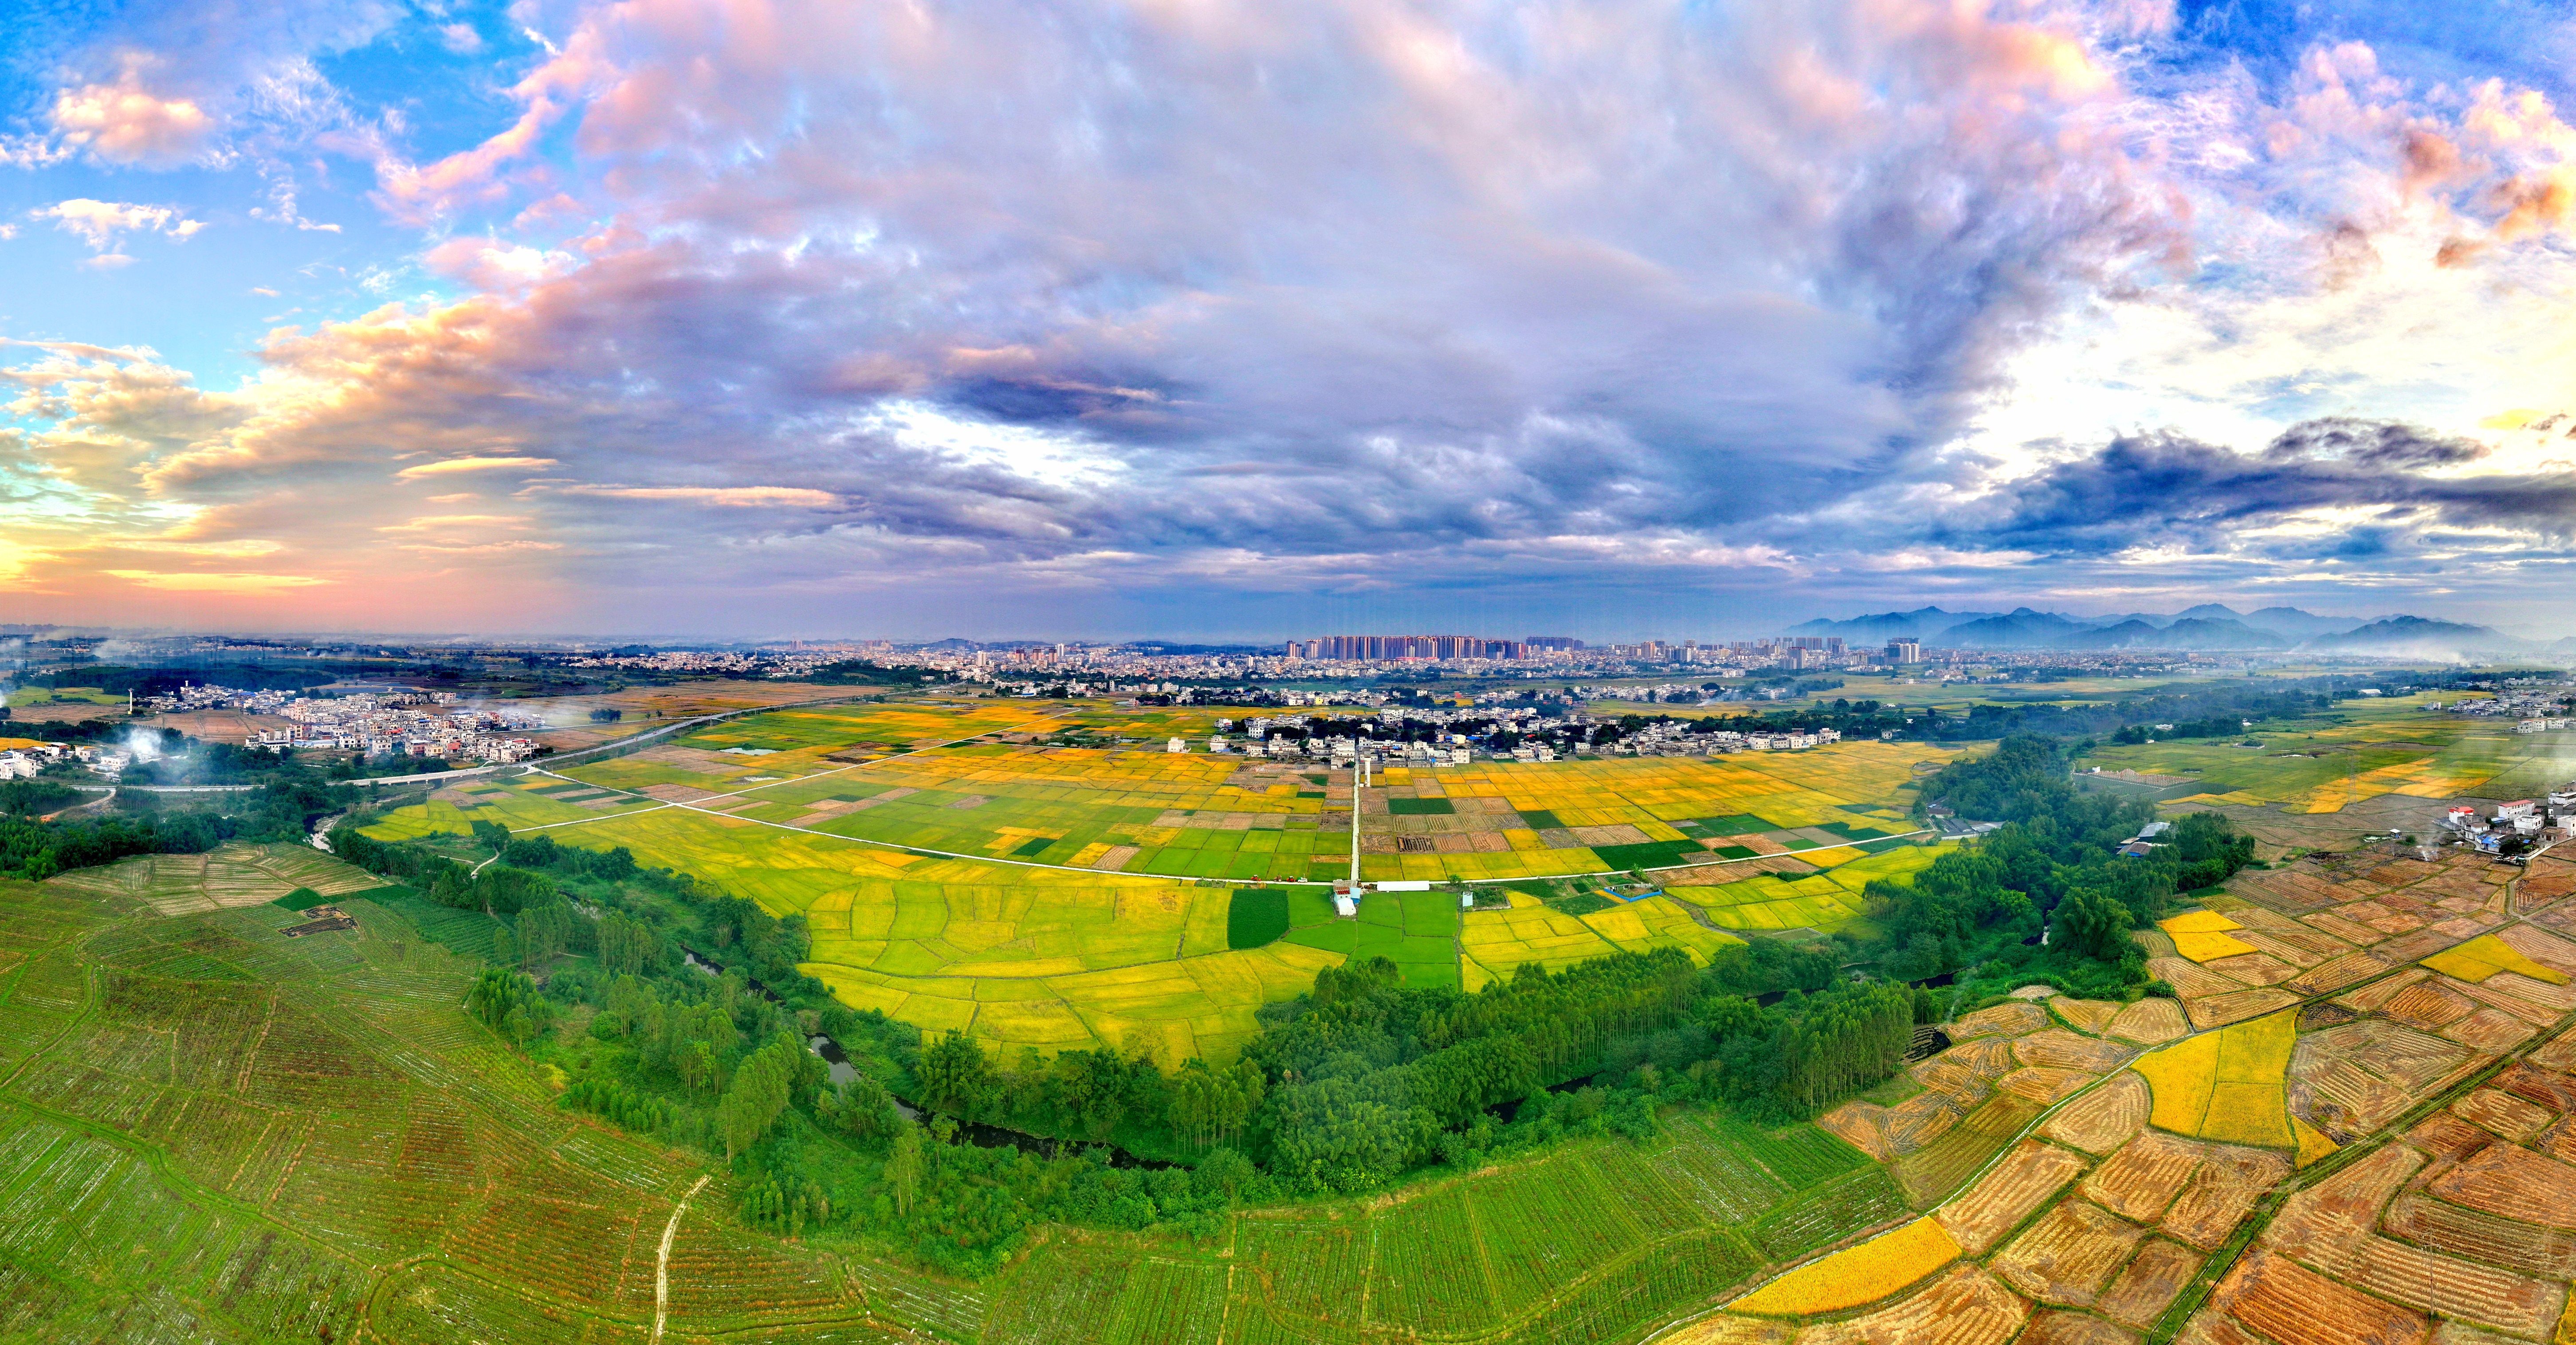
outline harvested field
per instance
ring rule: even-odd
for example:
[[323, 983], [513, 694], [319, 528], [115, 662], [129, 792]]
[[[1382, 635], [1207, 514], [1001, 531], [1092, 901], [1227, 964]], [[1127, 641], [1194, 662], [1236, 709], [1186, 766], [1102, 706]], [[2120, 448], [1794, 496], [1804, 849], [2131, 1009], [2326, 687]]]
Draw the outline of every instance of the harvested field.
[[2268, 1252], [2251, 1252], [2221, 1283], [2212, 1300], [2213, 1308], [2281, 1345], [2413, 1345], [2424, 1338], [2430, 1323], [2419, 1313], [2391, 1305], [2344, 1286]]
[[[2565, 974], [2576, 974], [2576, 943], [2528, 925], [2515, 925], [2499, 931], [2494, 937], [2531, 960]], [[2570, 890], [2576, 890], [2576, 878], [2570, 878]]]
[[2289, 1176], [2293, 1168], [2288, 1155], [2263, 1150], [2224, 1145], [2207, 1146], [2207, 1156], [2163, 1218], [2161, 1228], [2179, 1240], [2206, 1251], [2218, 1247], [2250, 1211], [2255, 1201]]
[[2048, 1029], [2023, 1036], [2012, 1042], [2015, 1058], [2025, 1066], [2078, 1070], [2098, 1075], [2108, 1073], [2126, 1062], [2135, 1052], [2133, 1048], [2060, 1029]]
[[2460, 1119], [2445, 1109], [2426, 1118], [2408, 1130], [2404, 1135], [2405, 1142], [2442, 1162], [2457, 1162], [2497, 1144], [2495, 1138], [2487, 1132]]
[[2388, 1233], [2438, 1251], [2562, 1281], [2576, 1277], [2576, 1232], [2545, 1228], [2429, 1199], [2410, 1191], [2397, 1196], [2389, 1205], [2383, 1226]]
[[2072, 1069], [2033, 1067], [2014, 1071], [1997, 1082], [1998, 1089], [2044, 1108], [2080, 1090], [2096, 1078], [2095, 1074]]
[[1939, 1201], [1951, 1194], [2038, 1115], [2042, 1108], [2011, 1094], [1998, 1094], [1939, 1138], [1898, 1162], [1894, 1174], [1918, 1209]]
[[2385, 1238], [2367, 1238], [2334, 1271], [2347, 1284], [2414, 1307], [2532, 1339], [2545, 1338], [2558, 1320], [2565, 1298], [2564, 1289], [2514, 1273], [2440, 1255]]
[[1983, 1036], [2019, 1036], [2046, 1028], [2049, 1024], [2047, 1010], [2025, 1000], [1993, 1006], [1967, 1015], [1946, 1029], [1955, 1042]]
[[1921, 1291], [1892, 1306], [1824, 1329], [1836, 1342], [1854, 1342], [1858, 1345], [2002, 1345], [2022, 1330], [2032, 1311], [2031, 1306], [1972, 1264], [1957, 1267]]
[[2428, 977], [2430, 973], [2419, 967], [2410, 967], [2339, 998], [2336, 1002], [2363, 1013], [2377, 1013], [2390, 1000], [2410, 986]]
[[2484, 1053], [2501, 1054], [2533, 1036], [2535, 1029], [2516, 1016], [2497, 1009], [2486, 1008], [2458, 1021], [2443, 1030], [2440, 1035]]
[[2298, 1005], [2298, 996], [2277, 988], [2267, 987], [2186, 1000], [2186, 1010], [2195, 1028], [2206, 1029], [2244, 1021]]
[[2026, 1295], [2047, 1303], [2084, 1307], [2092, 1305], [2101, 1290], [2128, 1258], [2145, 1231], [2083, 1200], [2069, 1200], [2058, 1204], [2008, 1245], [1991, 1263], [1992, 1270]]
[[2435, 1178], [2430, 1187], [2432, 1194], [2459, 1205], [2527, 1223], [2562, 1229], [2576, 1229], [2576, 1167], [2508, 1145], [2490, 1144]]
[[1953, 1127], [1965, 1114], [1960, 1102], [1949, 1094], [1927, 1090], [1891, 1108], [1855, 1099], [1820, 1117], [1816, 1124], [1881, 1162], [1890, 1162], [1921, 1149]]
[[2071, 1152], [2033, 1140], [2026, 1140], [1964, 1193], [1934, 1214], [1965, 1252], [1978, 1256], [2084, 1170], [2084, 1161]]
[[2392, 1022], [2369, 1018], [2301, 1036], [2289, 1070], [2292, 1112], [2329, 1133], [2348, 1139], [2379, 1129], [2474, 1059], [2473, 1052], [2460, 1045]]
[[2096, 1036], [2105, 1035], [2113, 1022], [2126, 1006], [2115, 1001], [2073, 999], [2065, 996], [2055, 996], [2046, 1001], [2047, 1007], [2056, 1017], [2082, 1032]]
[[2512, 972], [2535, 980], [2565, 986], [2570, 980], [2568, 973], [2544, 965], [2527, 956], [2513, 945], [2493, 935], [2483, 935], [2422, 959], [2422, 965], [2464, 981], [2480, 982], [2499, 972]]
[[2096, 1308], [2106, 1317], [2133, 1327], [2146, 1328], [2158, 1319], [2199, 1269], [2204, 1259], [2197, 1253], [2163, 1238], [2148, 1238], [2129, 1264], [2097, 1299]]
[[2150, 1094], [2144, 1079], [2125, 1071], [2051, 1116], [2041, 1129], [2043, 1136], [2099, 1156], [2111, 1153], [2137, 1133], [2146, 1122]]
[[2291, 980], [2298, 975], [2298, 968], [2259, 952], [2249, 952], [2242, 955], [2207, 960], [2204, 964], [2207, 969], [2227, 976], [2246, 985], [2263, 986], [2277, 985]]
[[2148, 963], [2151, 974], [2173, 986], [2177, 994], [2187, 1001], [2195, 998], [2227, 994], [2248, 988], [2243, 983], [2191, 962], [2177, 958], [2151, 958]]
[[2137, 1335], [2090, 1316], [2075, 1312], [2043, 1310], [2036, 1313], [2017, 1340], [2017, 1345], [2135, 1345]]
[[2409, 986], [2389, 1000], [2381, 1012], [2393, 1020], [2427, 1031], [2436, 1031], [2475, 1012], [2478, 1006], [2471, 1000], [2437, 981], [2430, 980]]
[[2576, 1027], [2572, 1027], [2550, 1041], [2526, 1054], [2524, 1060], [2542, 1068], [2561, 1071], [2576, 1069]]
[[2156, 1223], [2184, 1188], [2201, 1162], [2201, 1148], [2185, 1140], [2151, 1130], [2143, 1132], [2087, 1176], [2079, 1188], [2079, 1194], [2135, 1222]]
[[2555, 1114], [2549, 1110], [2492, 1087], [2483, 1087], [2454, 1102], [2450, 1110], [2463, 1119], [2516, 1143], [2527, 1143], [2555, 1120]]
[[[2446, 987], [2477, 1002], [2482, 1006], [2509, 1014], [2537, 1028], [2552, 1025], [2571, 1008], [2576, 1008], [2576, 1001], [2560, 1007], [2549, 1004], [2548, 999], [2563, 996], [2576, 996], [2576, 990], [2533, 981], [2508, 972], [2500, 972], [2481, 982], [2445, 981]], [[2526, 989], [2538, 993], [2517, 993]]]
[[2263, 1235], [2264, 1245], [2305, 1262], [2331, 1268], [2372, 1234], [2382, 1208], [2424, 1164], [2424, 1155], [2401, 1144], [2387, 1145], [2315, 1185], [2290, 1196]]
[[2180, 1006], [2171, 1000], [2149, 997], [2124, 1007], [2112, 1021], [2108, 1030], [2109, 1036], [2144, 1045], [2156, 1045], [2176, 1039], [2190, 1031], [2190, 1026]]
[[2576, 1078], [2534, 1067], [2523, 1060], [2509, 1065], [2490, 1080], [2491, 1086], [2551, 1111], [2561, 1113], [2576, 1112]]
[[2326, 994], [2382, 972], [2387, 967], [2376, 955], [2365, 951], [2356, 951], [2328, 960], [2310, 968], [2288, 982], [2285, 987], [2295, 993], [2310, 996]]

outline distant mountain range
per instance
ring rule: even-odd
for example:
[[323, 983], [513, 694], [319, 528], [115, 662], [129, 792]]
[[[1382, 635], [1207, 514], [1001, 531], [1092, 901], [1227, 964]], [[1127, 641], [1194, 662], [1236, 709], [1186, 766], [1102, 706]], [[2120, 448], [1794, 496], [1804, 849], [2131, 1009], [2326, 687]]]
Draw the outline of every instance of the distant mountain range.
[[2202, 604], [2174, 614], [2128, 613], [2103, 616], [2077, 616], [2019, 607], [2008, 613], [1946, 611], [1936, 606], [1836, 620], [1818, 618], [1787, 629], [1792, 636], [1840, 636], [1854, 646], [1876, 645], [1897, 638], [1913, 638], [1928, 647], [2031, 650], [2301, 651], [2450, 661], [2503, 655], [2576, 656], [2576, 638], [2545, 645], [2516, 639], [2487, 627], [2399, 614], [2368, 618], [2322, 616], [2286, 606], [2241, 613], [2221, 604]]

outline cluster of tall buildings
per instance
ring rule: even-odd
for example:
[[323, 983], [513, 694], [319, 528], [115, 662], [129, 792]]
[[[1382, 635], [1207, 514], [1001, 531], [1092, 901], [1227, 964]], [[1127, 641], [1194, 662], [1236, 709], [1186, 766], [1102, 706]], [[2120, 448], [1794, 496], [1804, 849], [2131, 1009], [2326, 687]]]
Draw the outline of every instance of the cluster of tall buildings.
[[1583, 648], [1583, 642], [1568, 636], [1533, 636], [1515, 640], [1455, 635], [1333, 635], [1305, 641], [1287, 641], [1286, 657], [1318, 660], [1369, 662], [1408, 660], [1449, 660], [1472, 659], [1517, 660], [1533, 657], [1534, 651], [1571, 651]]

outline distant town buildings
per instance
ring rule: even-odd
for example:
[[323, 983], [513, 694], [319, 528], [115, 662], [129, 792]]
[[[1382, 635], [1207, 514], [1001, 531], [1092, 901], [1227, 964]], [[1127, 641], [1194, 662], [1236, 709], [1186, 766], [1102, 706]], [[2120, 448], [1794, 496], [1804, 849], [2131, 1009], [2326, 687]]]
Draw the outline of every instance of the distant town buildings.
[[173, 695], [148, 698], [148, 707], [164, 713], [219, 708], [276, 716], [292, 721], [292, 727], [257, 730], [245, 745], [270, 750], [343, 750], [366, 756], [403, 756], [513, 763], [538, 754], [539, 744], [524, 734], [549, 727], [542, 715], [520, 707], [458, 706], [453, 692], [395, 691], [319, 697], [275, 690], [245, 691], [213, 685], [189, 684]]

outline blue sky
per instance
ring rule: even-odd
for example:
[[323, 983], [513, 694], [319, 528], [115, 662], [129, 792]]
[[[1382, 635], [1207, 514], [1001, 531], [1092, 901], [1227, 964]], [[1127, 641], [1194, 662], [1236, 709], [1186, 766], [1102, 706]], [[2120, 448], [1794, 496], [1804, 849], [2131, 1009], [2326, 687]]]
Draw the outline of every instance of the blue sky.
[[877, 4], [728, 0], [458, 4], [30, 4], [0, 30], [0, 460], [0, 619], [249, 628], [771, 634], [1261, 636], [1349, 627], [1561, 630], [1595, 637], [1751, 633], [1811, 614], [1920, 605], [2171, 611], [2201, 601], [2455, 615], [2560, 635], [2576, 484], [2566, 305], [2576, 289], [2576, 133], [2560, 115], [2576, 34], [2565, 6], [1869, 0], [1823, 3]]

